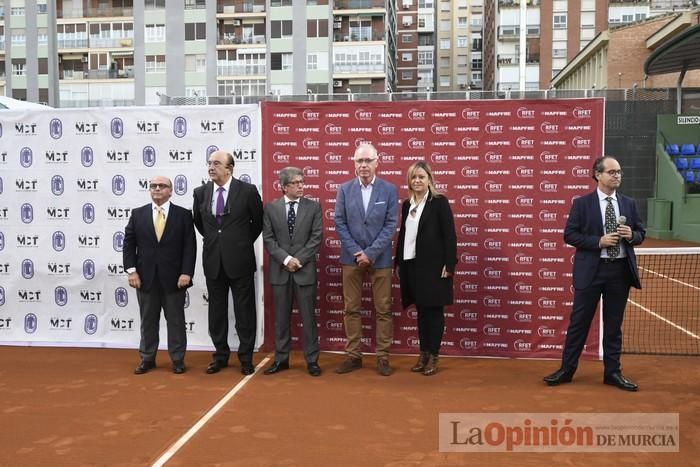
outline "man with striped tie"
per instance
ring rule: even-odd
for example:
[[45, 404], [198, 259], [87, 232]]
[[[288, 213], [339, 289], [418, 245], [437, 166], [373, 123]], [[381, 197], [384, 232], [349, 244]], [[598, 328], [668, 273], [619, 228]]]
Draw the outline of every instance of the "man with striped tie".
[[604, 383], [628, 391], [637, 391], [637, 385], [622, 375], [620, 363], [622, 344], [622, 323], [630, 287], [641, 288], [634, 246], [641, 244], [645, 237], [645, 231], [635, 201], [619, 193], [623, 173], [617, 160], [610, 156], [602, 156], [593, 163], [592, 176], [597, 183], [597, 190], [574, 200], [564, 232], [564, 240], [575, 248], [573, 272], [574, 299], [560, 369], [544, 378], [545, 383], [551, 386], [572, 382], [598, 303], [602, 299], [603, 325]]
[[184, 360], [187, 343], [184, 312], [185, 290], [192, 285], [196, 255], [196, 244], [193, 220], [190, 210], [171, 203], [172, 183], [168, 177], [157, 176], [150, 179], [149, 188], [152, 202], [133, 210], [125, 230], [123, 253], [123, 265], [128, 275], [128, 284], [136, 290], [141, 320], [141, 336], [139, 348], [141, 363], [134, 369], [134, 374], [143, 374], [154, 368], [159, 341], [159, 322], [161, 308], [167, 321], [168, 349], [174, 373], [181, 374], [185, 372]]

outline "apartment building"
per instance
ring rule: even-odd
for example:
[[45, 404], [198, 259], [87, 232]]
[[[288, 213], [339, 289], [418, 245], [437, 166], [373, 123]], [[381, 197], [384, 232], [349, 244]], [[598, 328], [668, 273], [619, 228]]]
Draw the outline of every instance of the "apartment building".
[[146, 105], [167, 102], [174, 97], [239, 96], [316, 93], [321, 94], [380, 92], [393, 89], [396, 78], [395, 10], [393, 0], [185, 0], [181, 3], [156, 0], [0, 0], [0, 90], [13, 97], [62, 107], [128, 105]]

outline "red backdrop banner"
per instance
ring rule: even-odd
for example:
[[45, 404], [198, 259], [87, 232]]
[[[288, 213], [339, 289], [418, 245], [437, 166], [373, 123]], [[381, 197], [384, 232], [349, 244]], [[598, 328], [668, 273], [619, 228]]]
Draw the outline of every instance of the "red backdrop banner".
[[[354, 176], [353, 153], [358, 144], [369, 141], [378, 148], [380, 159], [377, 175], [398, 185], [400, 201], [407, 197], [406, 170], [417, 159], [430, 162], [438, 189], [450, 199], [457, 232], [459, 261], [455, 274], [455, 303], [445, 310], [447, 324], [441, 352], [447, 355], [558, 358], [561, 354], [572, 301], [571, 276], [573, 249], [563, 242], [563, 230], [572, 200], [594, 188], [590, 170], [594, 159], [603, 154], [604, 104], [602, 99], [559, 100], [360, 102], [325, 103], [271, 102], [263, 103], [263, 192], [266, 203], [281, 195], [278, 179], [279, 170], [290, 165], [304, 169], [305, 195], [320, 202], [324, 215], [324, 239], [318, 260], [319, 280], [317, 315], [322, 350], [344, 350], [342, 282], [339, 262], [340, 242], [334, 231], [334, 210], [337, 187]], [[401, 309], [397, 279], [394, 283], [394, 339], [392, 350], [398, 353], [418, 353], [418, 344], [415, 308]], [[363, 351], [374, 351], [374, 315], [368, 282], [363, 297]], [[267, 347], [274, 348], [274, 315], [270, 289], [265, 292], [265, 331]], [[594, 325], [583, 355], [598, 356], [598, 327]], [[293, 333], [295, 348], [299, 346], [299, 320], [295, 316]]]

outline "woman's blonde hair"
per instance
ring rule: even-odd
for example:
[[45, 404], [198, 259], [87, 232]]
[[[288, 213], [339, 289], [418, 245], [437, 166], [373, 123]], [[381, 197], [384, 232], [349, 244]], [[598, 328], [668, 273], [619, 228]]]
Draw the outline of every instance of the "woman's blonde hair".
[[407, 174], [407, 183], [409, 195], [410, 198], [415, 198], [415, 194], [411, 186], [411, 181], [417, 169], [422, 169], [426, 172], [428, 180], [428, 191], [431, 197], [438, 197], [443, 195], [435, 187], [432, 170], [427, 162], [423, 161], [417, 161], [411, 165], [408, 169]]

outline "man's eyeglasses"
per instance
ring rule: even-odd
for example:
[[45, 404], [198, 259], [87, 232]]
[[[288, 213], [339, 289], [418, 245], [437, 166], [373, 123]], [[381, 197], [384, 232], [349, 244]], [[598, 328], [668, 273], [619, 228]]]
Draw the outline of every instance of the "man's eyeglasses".
[[366, 164], [368, 165], [377, 160], [377, 158], [361, 158], [359, 159], [354, 159], [355, 163], [360, 164], [358, 165]]
[[170, 185], [162, 183], [151, 183], [148, 187], [152, 190], [160, 189], [164, 190], [165, 189], [170, 188]]
[[608, 174], [608, 175], [613, 176], [617, 175], [621, 177], [623, 176], [623, 171], [621, 170], [609, 170], [604, 172]]
[[304, 181], [302, 180], [298, 180], [296, 181], [289, 182], [284, 186], [300, 186], [304, 185]]

